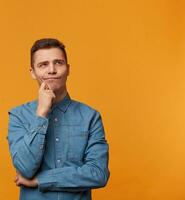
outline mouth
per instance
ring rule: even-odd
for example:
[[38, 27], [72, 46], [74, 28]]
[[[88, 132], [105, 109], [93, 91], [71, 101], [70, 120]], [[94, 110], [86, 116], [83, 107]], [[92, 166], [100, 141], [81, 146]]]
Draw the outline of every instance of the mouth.
[[61, 78], [59, 77], [46, 77], [48, 78], [43, 78], [43, 80], [56, 80]]

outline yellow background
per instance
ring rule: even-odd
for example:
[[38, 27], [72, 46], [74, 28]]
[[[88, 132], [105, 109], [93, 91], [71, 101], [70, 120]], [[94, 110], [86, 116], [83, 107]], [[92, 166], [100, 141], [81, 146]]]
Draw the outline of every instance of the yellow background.
[[15, 174], [10, 159], [6, 137], [7, 133], [8, 116], [7, 112], [10, 108], [36, 98], [38, 88], [36, 82], [32, 81], [29, 72], [29, 51], [32, 44], [35, 40], [44, 37], [57, 37], [66, 44], [71, 70], [68, 86], [71, 97], [91, 105], [101, 111], [110, 147], [110, 163], [111, 177], [108, 185], [105, 189], [94, 190], [93, 195], [95, 200], [185, 200], [185, 194], [185, 20], [185, 2], [181, 0], [75, 0], [51, 0], [34, 0], [30, 1], [20, 0], [0, 0], [0, 7], [0, 119], [0, 199], [18, 199], [18, 189], [13, 182]]

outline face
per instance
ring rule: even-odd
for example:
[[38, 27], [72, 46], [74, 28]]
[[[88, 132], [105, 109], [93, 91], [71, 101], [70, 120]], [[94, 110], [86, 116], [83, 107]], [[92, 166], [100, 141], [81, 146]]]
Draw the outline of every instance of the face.
[[36, 79], [40, 85], [44, 80], [54, 92], [59, 92], [65, 89], [66, 85], [67, 77], [69, 74], [69, 66], [66, 62], [66, 60], [64, 54], [62, 50], [58, 48], [50, 48], [48, 49], [41, 49], [35, 52], [34, 57], [34, 61], [33, 66], [30, 70], [33, 79]]

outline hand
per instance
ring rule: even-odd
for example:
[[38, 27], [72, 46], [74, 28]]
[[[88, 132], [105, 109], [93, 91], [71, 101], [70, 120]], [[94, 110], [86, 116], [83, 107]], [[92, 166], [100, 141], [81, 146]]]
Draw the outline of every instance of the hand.
[[39, 90], [38, 104], [37, 111], [36, 110], [37, 115], [42, 117], [46, 117], [52, 105], [53, 101], [55, 98], [56, 97], [54, 93], [50, 88], [49, 85], [48, 85], [44, 82], [42, 82], [42, 83]]
[[14, 182], [15, 182], [17, 186], [23, 186], [30, 187], [34, 187], [38, 186], [38, 180], [36, 178], [30, 179], [32, 180], [24, 178], [21, 174], [17, 172]]

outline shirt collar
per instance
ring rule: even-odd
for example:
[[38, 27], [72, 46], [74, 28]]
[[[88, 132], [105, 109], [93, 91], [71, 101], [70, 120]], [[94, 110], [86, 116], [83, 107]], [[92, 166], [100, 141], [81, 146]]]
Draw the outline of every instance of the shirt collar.
[[66, 96], [60, 101], [52, 106], [52, 110], [55, 108], [59, 108], [61, 111], [66, 112], [67, 109], [71, 102], [71, 99], [68, 92], [67, 92]]

